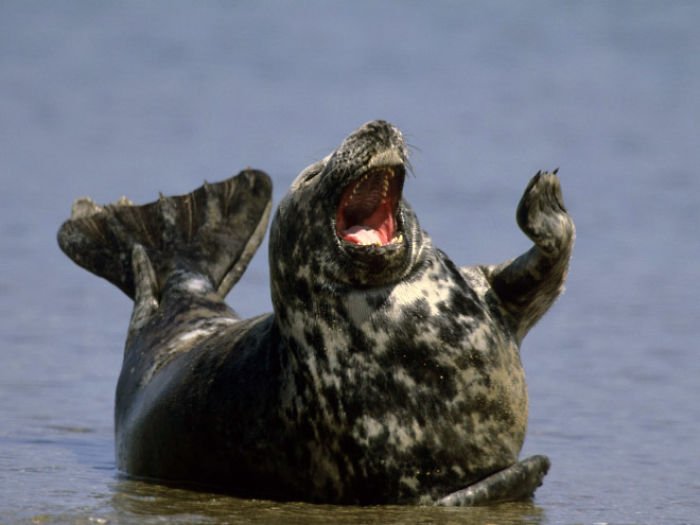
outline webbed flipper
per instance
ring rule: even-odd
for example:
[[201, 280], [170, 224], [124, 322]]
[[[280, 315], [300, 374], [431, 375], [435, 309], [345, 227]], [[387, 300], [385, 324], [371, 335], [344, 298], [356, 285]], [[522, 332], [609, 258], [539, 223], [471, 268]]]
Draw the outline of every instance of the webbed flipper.
[[552, 172], [539, 171], [529, 182], [518, 206], [516, 216], [519, 227], [535, 243], [532, 248], [517, 258], [498, 265], [481, 267], [503, 305], [512, 315], [517, 324], [516, 333], [518, 340], [522, 340], [532, 326], [543, 316], [563, 290], [575, 239], [575, 226], [564, 205], [559, 178], [556, 169]]
[[550, 460], [544, 455], [535, 455], [519, 462], [476, 483], [446, 496], [437, 501], [435, 505], [444, 506], [476, 506], [513, 501], [525, 500], [531, 498], [536, 490], [541, 484], [550, 467]]
[[[217, 295], [223, 299], [240, 277], [264, 237], [271, 206], [272, 182], [264, 172], [248, 169], [224, 181], [213, 184], [206, 183], [189, 194], [171, 197], [161, 196], [158, 201], [138, 206], [123, 198], [114, 204], [99, 206], [88, 198], [78, 199], [73, 206], [71, 218], [62, 225], [58, 233], [58, 241], [61, 248], [72, 260], [89, 271], [108, 280], [133, 299], [136, 292], [157, 297], [170, 274], [178, 268], [206, 277]], [[134, 269], [143, 268], [143, 275], [135, 276]], [[138, 260], [132, 261], [133, 253], [139, 253]]]

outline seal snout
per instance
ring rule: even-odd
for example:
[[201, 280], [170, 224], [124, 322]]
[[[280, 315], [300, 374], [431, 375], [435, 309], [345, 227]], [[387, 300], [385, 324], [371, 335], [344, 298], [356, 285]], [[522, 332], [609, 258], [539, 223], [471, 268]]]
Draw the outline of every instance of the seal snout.
[[344, 188], [336, 213], [336, 233], [340, 239], [351, 244], [366, 246], [382, 246], [401, 243], [403, 239], [397, 219], [397, 211], [402, 192], [405, 172], [403, 165], [375, 167]]

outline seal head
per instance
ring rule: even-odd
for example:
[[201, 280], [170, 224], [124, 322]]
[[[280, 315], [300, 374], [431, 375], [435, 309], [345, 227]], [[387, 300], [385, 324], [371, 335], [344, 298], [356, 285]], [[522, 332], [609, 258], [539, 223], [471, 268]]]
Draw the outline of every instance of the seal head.
[[288, 262], [304, 260], [304, 266], [292, 271], [311, 274], [328, 283], [361, 287], [379, 286], [397, 282], [406, 277], [421, 259], [422, 233], [414, 213], [402, 197], [403, 184], [408, 168], [407, 150], [400, 130], [385, 121], [373, 121], [363, 126], [345, 139], [335, 152], [304, 170], [293, 183], [290, 191], [281, 203], [272, 225], [272, 244], [280, 253], [271, 253], [271, 267], [280, 280], [288, 278]]

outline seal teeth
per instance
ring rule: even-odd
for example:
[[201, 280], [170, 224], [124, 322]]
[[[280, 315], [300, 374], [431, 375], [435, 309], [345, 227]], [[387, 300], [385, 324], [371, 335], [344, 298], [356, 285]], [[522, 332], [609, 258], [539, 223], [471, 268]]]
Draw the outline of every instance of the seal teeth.
[[353, 189], [345, 204], [345, 206], [346, 208], [349, 204], [354, 198], [355, 197], [358, 190], [359, 185], [356, 185]]
[[365, 173], [354, 186], [350, 194], [345, 202], [343, 207], [346, 208], [353, 201], [362, 185], [368, 181], [370, 173]]

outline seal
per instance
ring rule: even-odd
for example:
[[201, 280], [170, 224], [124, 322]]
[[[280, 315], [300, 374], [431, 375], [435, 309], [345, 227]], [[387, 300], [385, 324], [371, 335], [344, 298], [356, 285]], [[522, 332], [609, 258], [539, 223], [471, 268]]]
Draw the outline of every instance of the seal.
[[117, 465], [127, 475], [171, 483], [213, 487], [244, 497], [354, 504], [433, 502], [442, 505], [477, 505], [532, 497], [550, 466], [545, 455], [518, 461], [527, 426], [527, 392], [519, 349], [522, 339], [562, 292], [574, 241], [574, 224], [564, 208], [557, 172], [538, 172], [527, 186], [517, 210], [517, 223], [535, 245], [523, 255], [499, 265], [459, 267], [434, 246], [401, 193], [409, 163], [402, 132], [385, 121], [369, 122], [347, 137], [334, 152], [302, 171], [278, 207], [271, 226], [269, 252], [273, 313], [242, 320], [223, 300], [242, 274], [264, 236], [271, 207], [271, 181], [264, 172], [248, 169], [222, 183], [206, 184], [193, 192], [137, 207], [124, 198], [104, 208], [85, 198], [76, 201], [71, 218], [58, 230], [59, 245], [76, 263], [113, 283], [135, 300], [117, 389], [115, 415]]

